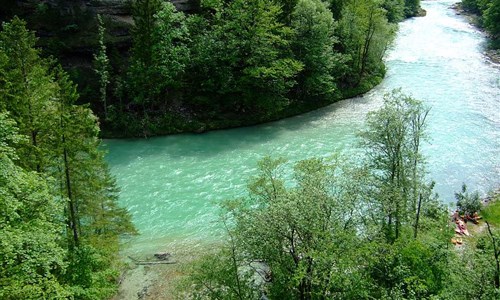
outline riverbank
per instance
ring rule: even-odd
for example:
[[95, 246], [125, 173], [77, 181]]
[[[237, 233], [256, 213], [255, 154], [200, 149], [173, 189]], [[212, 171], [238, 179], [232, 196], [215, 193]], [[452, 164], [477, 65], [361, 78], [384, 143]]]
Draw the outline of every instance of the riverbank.
[[310, 101], [296, 101], [284, 108], [271, 114], [229, 113], [216, 114], [210, 111], [193, 109], [189, 107], [177, 107], [168, 114], [161, 116], [153, 117], [148, 121], [152, 126], [145, 130], [141, 124], [144, 122], [142, 115], [134, 116], [129, 114], [127, 124], [138, 124], [138, 126], [130, 126], [125, 129], [121, 128], [110, 127], [109, 124], [103, 123], [101, 127], [101, 138], [108, 139], [137, 138], [146, 138], [156, 136], [161, 136], [188, 133], [195, 133], [197, 134], [211, 131], [253, 126], [288, 118], [307, 113], [327, 106], [340, 101], [364, 95], [381, 83], [385, 76], [385, 73], [365, 78], [357, 87], [341, 89], [332, 97], [328, 99], [323, 98], [313, 99]]
[[[118, 292], [112, 300], [132, 299], [143, 300], [158, 300], [156, 299], [169, 300], [180, 299], [177, 289], [182, 283], [183, 279], [188, 275], [190, 265], [199, 258], [206, 252], [200, 252], [198, 248], [198, 251], [194, 252], [187, 250], [183, 253], [176, 253], [171, 259], [177, 263], [169, 264], [141, 265], [137, 265], [131, 260], [127, 259], [127, 269], [120, 278], [120, 283]], [[492, 230], [497, 230], [500, 225], [500, 190], [496, 190], [492, 195], [482, 199], [483, 207], [480, 213], [481, 219], [477, 225], [470, 222], [467, 225], [470, 235], [461, 237], [461, 244], [456, 246], [456, 250], [462, 253], [468, 253], [476, 247], [478, 239], [488, 233], [487, 227], [485, 221], [489, 222]], [[216, 247], [213, 244], [205, 248], [207, 252]], [[142, 259], [153, 260], [153, 256], [149, 257], [144, 257]]]
[[458, 225], [456, 226], [455, 235], [452, 239], [452, 241], [459, 249], [464, 246], [473, 245], [477, 242], [477, 237], [483, 235], [486, 231], [487, 226], [486, 222], [488, 222], [492, 229], [500, 227], [500, 189], [497, 189], [489, 194], [489, 195], [481, 199], [481, 209], [478, 213], [479, 219], [473, 221], [458, 217], [456, 215], [452, 215], [452, 222], [454, 223], [449, 226], [453, 228], [459, 221], [463, 229], [465, 230], [466, 234], [461, 234], [457, 232], [461, 230]]
[[474, 13], [467, 11], [463, 6], [461, 2], [453, 4], [449, 7], [454, 10], [455, 10], [456, 14], [463, 16], [467, 20], [469, 24], [473, 25], [476, 29], [484, 33], [487, 37], [490, 42], [490, 47], [484, 50], [484, 55], [494, 64], [500, 67], [500, 48], [496, 44], [492, 46], [491, 44], [495, 42], [493, 38], [480, 24], [480, 16]]
[[[208, 243], [205, 245], [174, 249], [167, 261], [169, 263], [162, 263], [156, 259], [153, 255], [148, 255], [132, 258], [127, 256], [123, 258], [125, 267], [120, 277], [117, 294], [110, 300], [155, 300], [159, 299], [164, 300], [169, 300], [180, 299], [176, 288], [180, 286], [189, 272], [189, 266], [201, 257], [214, 249], [218, 249], [220, 245], [217, 243]], [[147, 261], [160, 262], [158, 263], [145, 265], [137, 262], [137, 259]]]
[[[108, 156], [113, 173], [117, 178], [123, 191], [121, 197], [122, 204], [134, 212], [134, 219], [141, 228], [155, 226], [155, 230], [147, 230], [145, 235], [169, 235], [177, 233], [179, 228], [199, 226], [185, 234], [200, 236], [212, 229], [210, 216], [218, 214], [212, 207], [217, 200], [236, 197], [233, 192], [246, 183], [244, 179], [251, 175], [257, 160], [266, 155], [277, 157], [286, 157], [293, 161], [310, 157], [323, 157], [338, 149], [349, 153], [357, 142], [352, 136], [364, 118], [364, 113], [376, 107], [385, 92], [394, 88], [401, 87], [432, 106], [431, 131], [432, 146], [427, 148], [426, 154], [429, 158], [430, 177], [437, 180], [437, 192], [444, 197], [443, 203], [453, 198], [453, 192], [466, 180], [474, 189], [487, 190], [490, 182], [498, 177], [494, 166], [498, 164], [498, 142], [491, 138], [497, 132], [495, 123], [490, 121], [495, 119], [498, 72], [489, 65], [477, 52], [485, 37], [474, 30], [464, 31], [465, 23], [452, 12], [447, 10], [449, 3], [430, 1], [425, 3], [429, 10], [428, 17], [411, 20], [401, 25], [401, 33], [387, 59], [389, 73], [381, 86], [361, 98], [339, 102], [330, 107], [309, 114], [267, 125], [196, 135], [181, 135], [144, 140], [111, 141]], [[151, 295], [155, 293], [154, 285], [147, 289]], [[157, 268], [150, 268], [148, 272], [163, 272]], [[163, 282], [172, 280], [164, 276]]]

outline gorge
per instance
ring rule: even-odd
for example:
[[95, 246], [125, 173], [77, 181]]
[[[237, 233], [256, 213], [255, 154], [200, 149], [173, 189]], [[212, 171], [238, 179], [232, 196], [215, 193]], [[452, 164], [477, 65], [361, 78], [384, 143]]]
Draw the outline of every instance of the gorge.
[[429, 118], [430, 141], [424, 147], [430, 173], [428, 177], [436, 181], [436, 190], [445, 203], [453, 202], [453, 192], [459, 190], [463, 182], [483, 193], [498, 186], [500, 165], [500, 69], [484, 57], [485, 36], [449, 7], [456, 1], [442, 0], [438, 1], [423, 1], [422, 6], [427, 12], [427, 16], [402, 22], [395, 43], [386, 56], [388, 71], [383, 83], [362, 97], [345, 100], [319, 110], [295, 117], [258, 126], [209, 132], [204, 134], [185, 134], [144, 139], [106, 140], [107, 159], [121, 189], [121, 204], [128, 208], [141, 235], [127, 242], [129, 246], [128, 253], [150, 254], [160, 249], [179, 250], [198, 247], [218, 238], [218, 204], [221, 200], [241, 196], [247, 181], [256, 169], [256, 162], [264, 156], [284, 157], [292, 161], [313, 157], [327, 157], [337, 151], [348, 154], [358, 150], [356, 131], [362, 127], [366, 113], [379, 107], [384, 93], [399, 87], [431, 107]]

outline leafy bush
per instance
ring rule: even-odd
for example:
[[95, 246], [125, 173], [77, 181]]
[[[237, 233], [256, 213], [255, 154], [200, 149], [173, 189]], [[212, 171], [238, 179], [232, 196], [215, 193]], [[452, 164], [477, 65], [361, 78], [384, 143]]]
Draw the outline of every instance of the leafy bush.
[[463, 183], [461, 192], [455, 193], [455, 197], [457, 201], [456, 204], [460, 214], [466, 214], [471, 215], [481, 210], [481, 201], [479, 195], [477, 191], [471, 194], [467, 193], [467, 186]]

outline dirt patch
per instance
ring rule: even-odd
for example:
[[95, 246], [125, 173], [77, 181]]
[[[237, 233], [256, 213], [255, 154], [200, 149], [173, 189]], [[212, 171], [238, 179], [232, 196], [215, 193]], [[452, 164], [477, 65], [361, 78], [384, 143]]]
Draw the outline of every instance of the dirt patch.
[[122, 274], [122, 279], [119, 287], [118, 294], [111, 299], [116, 300], [123, 299], [130, 300], [142, 299], [146, 299], [150, 293], [151, 286], [154, 286], [158, 278], [158, 273], [156, 269], [161, 266], [144, 266], [135, 266], [128, 270]]
[[[129, 268], [122, 274], [119, 287], [118, 292], [111, 300], [167, 300], [182, 299], [177, 290], [181, 282], [187, 275], [188, 266], [215, 247], [218, 247], [220, 242], [217, 241], [212, 243], [189, 245], [179, 245], [176, 247], [167, 247], [170, 253], [165, 260], [160, 259], [152, 253], [143, 253], [123, 254], [125, 263], [129, 264]], [[142, 265], [144, 261], [157, 263], [158, 264]]]

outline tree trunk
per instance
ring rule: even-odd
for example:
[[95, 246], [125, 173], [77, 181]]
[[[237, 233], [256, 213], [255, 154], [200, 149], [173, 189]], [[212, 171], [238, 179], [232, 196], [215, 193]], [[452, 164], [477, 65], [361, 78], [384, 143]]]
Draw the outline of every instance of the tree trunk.
[[[31, 131], [32, 144], [36, 152], [37, 144], [37, 132], [34, 130]], [[38, 158], [38, 153], [35, 152], [37, 162], [36, 163], [36, 170], [39, 174], [41, 172], [41, 168], [39, 159]]]
[[[79, 243], [79, 237], [77, 225], [76, 207], [74, 201], [72, 193], [71, 182], [70, 171], [67, 152], [67, 148], [64, 148], [63, 152], [65, 168], [65, 171], [67, 194], [69, 200], [68, 204], [69, 214], [70, 212], [68, 223], [72, 232], [73, 238], [73, 245], [78, 247]], [[62, 140], [65, 145], [65, 137], [63, 134]]]
[[495, 288], [498, 289], [500, 288], [500, 257], [499, 259], [500, 254], [500, 250], [498, 248], [497, 250], [497, 245], [496, 240], [491, 230], [490, 226], [488, 222], [485, 222], [487, 226], [488, 230], [489, 233], [492, 240], [493, 245], [494, 255], [496, 263], [496, 269], [494, 277], [495, 284]]
[[422, 198], [422, 194], [419, 194], [419, 198], [417, 211], [415, 223], [414, 228], [414, 236], [415, 240], [417, 238], [418, 228], [419, 219], [421, 207]]

